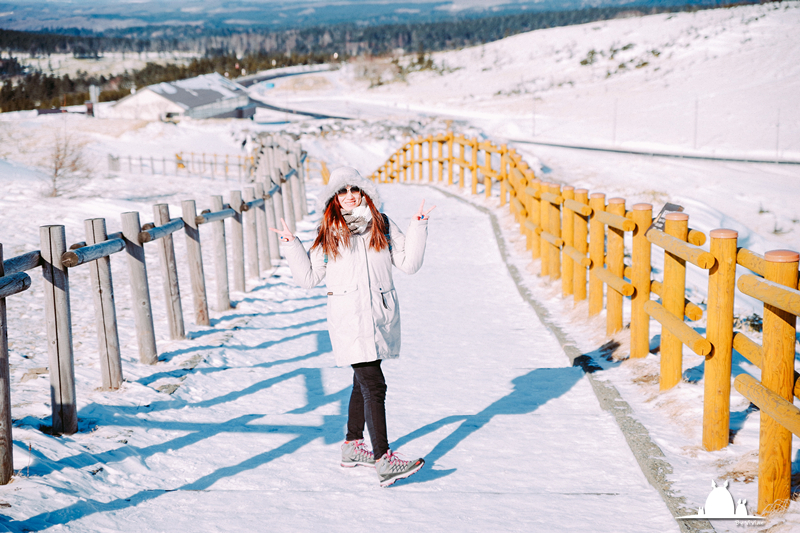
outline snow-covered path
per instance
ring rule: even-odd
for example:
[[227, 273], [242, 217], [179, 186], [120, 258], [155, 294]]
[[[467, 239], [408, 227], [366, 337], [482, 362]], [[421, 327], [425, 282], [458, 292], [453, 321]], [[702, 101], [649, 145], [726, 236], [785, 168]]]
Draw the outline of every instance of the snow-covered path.
[[[408, 456], [424, 456], [428, 463], [417, 475], [382, 490], [372, 469], [339, 467], [339, 446], [343, 437], [352, 371], [334, 367], [325, 322], [325, 288], [306, 291], [293, 286], [286, 266], [238, 302], [237, 309], [217, 316], [210, 328], [194, 330], [193, 340], [161, 356], [169, 369], [127, 378], [139, 387], [160, 379], [186, 377], [172, 396], [153, 391], [146, 405], [128, 401], [125, 391], [81, 408], [80, 418], [103, 421], [96, 431], [63, 438], [73, 453], [55, 457], [38, 456], [30, 477], [20, 480], [12, 519], [0, 518], [0, 525], [12, 531], [319, 531], [350, 531], [362, 524], [383, 531], [659, 531], [679, 530], [657, 492], [647, 483], [613, 418], [600, 408], [585, 375], [570, 365], [559, 345], [520, 296], [502, 260], [488, 216], [469, 205], [425, 187], [382, 185], [386, 212], [403, 227], [423, 196], [429, 205], [435, 204], [424, 268], [414, 276], [395, 274], [403, 312], [403, 356], [383, 365], [389, 387], [387, 410], [391, 446]], [[312, 235], [313, 222], [303, 222], [299, 234], [305, 241]]]

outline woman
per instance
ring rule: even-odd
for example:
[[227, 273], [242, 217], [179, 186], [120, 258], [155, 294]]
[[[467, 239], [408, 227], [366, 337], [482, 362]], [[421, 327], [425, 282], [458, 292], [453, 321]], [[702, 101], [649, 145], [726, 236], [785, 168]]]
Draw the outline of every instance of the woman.
[[[408, 274], [414, 274], [422, 265], [426, 242], [428, 215], [433, 209], [424, 212], [424, 199], [405, 236], [392, 221], [377, 210], [381, 203], [377, 188], [373, 182], [362, 177], [355, 168], [343, 167], [332, 171], [328, 184], [318, 199], [318, 210], [323, 213], [317, 236], [308, 253], [282, 220], [283, 230], [278, 231], [294, 280], [308, 290], [326, 278], [328, 293], [327, 320], [337, 366], [351, 365], [354, 371], [353, 388], [350, 399], [346, 440], [342, 446], [342, 467], [372, 466], [376, 468], [381, 486], [387, 486], [416, 472], [423, 466], [425, 460], [405, 461], [389, 450], [385, 414], [386, 385], [380, 361], [398, 357], [400, 349], [400, 318], [398, 302], [392, 279], [392, 264]], [[366, 448], [362, 433], [366, 422], [373, 450]]]

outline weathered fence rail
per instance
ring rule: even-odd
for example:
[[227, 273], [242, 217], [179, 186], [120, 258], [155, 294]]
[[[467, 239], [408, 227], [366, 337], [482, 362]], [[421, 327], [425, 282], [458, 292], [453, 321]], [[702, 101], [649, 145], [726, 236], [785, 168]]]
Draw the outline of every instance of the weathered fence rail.
[[[171, 218], [168, 204], [153, 205], [154, 222], [141, 225], [139, 212], [121, 213], [122, 232], [107, 235], [105, 220], [96, 218], [85, 220], [86, 240], [66, 248], [64, 225], [50, 225], [39, 228], [41, 249], [4, 260], [0, 243], [0, 406], [0, 484], [8, 483], [13, 475], [7, 314], [5, 299], [28, 289], [33, 281], [27, 272], [41, 265], [45, 299], [45, 312], [51, 388], [52, 430], [54, 434], [76, 433], [78, 420], [71, 321], [69, 268], [89, 268], [100, 354], [100, 378], [104, 389], [119, 389], [123, 379], [111, 267], [111, 256], [124, 251], [128, 267], [136, 336], [140, 362], [153, 365], [158, 359], [149, 282], [145, 260], [146, 244], [153, 243], [158, 250], [171, 339], [185, 338], [181, 295], [177, 274], [177, 261], [185, 261], [189, 267], [194, 321], [199, 325], [209, 325], [209, 318], [202, 250], [202, 244], [213, 247], [217, 309], [223, 311], [231, 308], [228, 280], [228, 260], [227, 235], [232, 239], [230, 263], [233, 271], [234, 290], [245, 292], [244, 264], [247, 260], [252, 278], [257, 278], [279, 262], [278, 242], [268, 230], [285, 211], [290, 212], [292, 224], [309, 214], [305, 197], [306, 155], [291, 139], [278, 136], [262, 136], [258, 159], [252, 161], [254, 185], [244, 188], [247, 201], [243, 201], [241, 190], [230, 191], [230, 204], [223, 205], [222, 196], [211, 196], [210, 209], [198, 215], [194, 199], [182, 201], [180, 218]], [[182, 230], [186, 239], [186, 257], [177, 258], [171, 238]], [[212, 239], [202, 240], [200, 228], [206, 225], [213, 227]]]
[[[767, 514], [785, 509], [790, 497], [791, 434], [800, 435], [800, 411], [792, 403], [794, 396], [800, 397], [800, 375], [794, 371], [796, 318], [800, 313], [800, 284], [797, 252], [782, 250], [768, 252], [763, 256], [737, 246], [738, 233], [726, 228], [711, 230], [709, 250], [703, 249], [707, 235], [688, 226], [689, 216], [683, 213], [667, 213], [663, 231], [653, 227], [653, 205], [641, 203], [627, 209], [625, 198], [606, 198], [606, 194], [540, 181], [513, 148], [449, 133], [409, 140], [387, 159], [370, 177], [377, 182], [424, 182], [469, 187], [477, 195], [482, 182], [485, 195], [490, 197], [497, 182], [500, 205], [509, 207], [541, 276], [560, 283], [563, 298], [571, 296], [575, 304], [586, 300], [590, 318], [605, 310], [607, 335], [623, 335], [623, 298], [630, 298], [630, 358], [644, 358], [650, 351], [650, 319], [661, 323], [659, 389], [668, 390], [681, 381], [683, 345], [705, 358], [702, 445], [709, 451], [720, 450], [729, 444], [732, 351], [736, 350], [763, 371], [761, 381], [743, 373], [734, 380], [735, 389], [761, 409], [758, 513]], [[764, 302], [762, 346], [734, 329], [735, 286], [742, 292]], [[686, 262], [708, 272], [705, 337], [686, 322], [702, 319], [704, 310], [686, 298]], [[653, 279], [651, 259], [653, 246], [664, 251], [663, 279]], [[736, 264], [752, 270], [755, 275], [743, 275], [736, 281]], [[631, 234], [628, 265], [626, 261], [625, 233]], [[662, 302], [651, 299], [654, 293]]]
[[190, 153], [186, 155], [181, 151], [172, 157], [135, 156], [131, 155], [123, 156], [108, 155], [108, 171], [156, 175], [186, 175], [218, 177], [235, 177], [240, 181], [251, 180], [256, 166], [256, 156], [222, 154]]

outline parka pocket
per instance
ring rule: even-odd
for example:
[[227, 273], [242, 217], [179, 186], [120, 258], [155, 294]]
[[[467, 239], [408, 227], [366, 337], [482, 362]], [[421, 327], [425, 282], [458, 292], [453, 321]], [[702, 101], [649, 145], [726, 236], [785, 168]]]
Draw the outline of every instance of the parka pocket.
[[359, 334], [360, 315], [365, 311], [359, 308], [359, 299], [357, 286], [352, 287], [328, 289], [327, 313], [329, 333], [335, 346], [343, 346], [351, 344]]
[[391, 315], [395, 312], [397, 305], [397, 299], [396, 292], [393, 288], [389, 290], [380, 292], [381, 302], [384, 309]]

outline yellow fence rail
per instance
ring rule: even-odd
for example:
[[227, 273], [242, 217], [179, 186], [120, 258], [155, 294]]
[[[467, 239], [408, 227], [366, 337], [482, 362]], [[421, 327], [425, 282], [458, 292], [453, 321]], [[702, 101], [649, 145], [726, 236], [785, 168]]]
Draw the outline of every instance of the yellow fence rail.
[[[791, 484], [791, 434], [800, 435], [800, 411], [792, 403], [794, 395], [800, 396], [800, 378], [794, 370], [796, 318], [800, 313], [800, 293], [797, 252], [782, 250], [769, 252], [763, 256], [737, 246], [738, 232], [723, 228], [710, 231], [710, 251], [701, 248], [708, 236], [689, 227], [689, 214], [667, 213], [663, 231], [653, 227], [653, 205], [640, 202], [627, 209], [625, 198], [606, 198], [605, 194], [539, 180], [515, 149], [450, 132], [409, 140], [369, 177], [378, 182], [423, 182], [470, 188], [472, 195], [479, 194], [479, 184], [488, 198], [498, 191], [500, 206], [507, 205], [525, 239], [532, 259], [539, 262], [540, 275], [560, 284], [563, 298], [572, 297], [574, 303], [588, 301], [588, 317], [605, 312], [607, 336], [623, 334], [623, 300], [631, 298], [630, 358], [643, 358], [650, 352], [650, 320], [656, 320], [662, 325], [659, 384], [662, 391], [678, 385], [682, 376], [682, 350], [684, 345], [705, 358], [703, 434], [701, 443], [708, 451], [721, 450], [730, 442], [731, 361], [734, 348], [762, 370], [762, 382], [743, 374], [735, 379], [735, 389], [761, 409], [758, 512], [765, 516], [788, 506]], [[764, 302], [762, 347], [734, 328], [735, 269], [738, 263], [756, 274], [742, 276], [737, 283], [740, 291]], [[703, 309], [685, 298], [686, 262], [708, 271], [707, 324], [705, 337], [684, 321], [702, 319]], [[663, 280], [652, 279], [651, 255], [653, 245], [664, 250]], [[630, 264], [625, 264], [625, 233], [631, 234]], [[654, 293], [662, 302], [650, 299]]]

